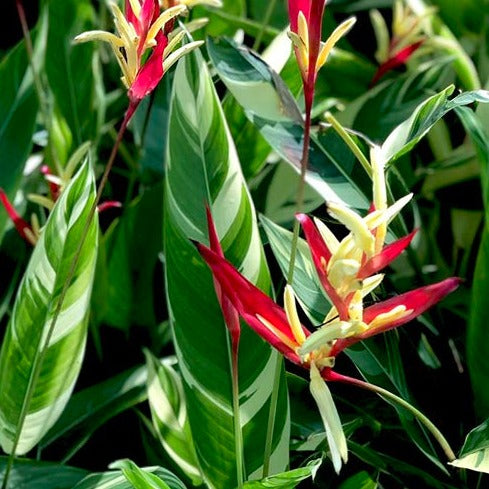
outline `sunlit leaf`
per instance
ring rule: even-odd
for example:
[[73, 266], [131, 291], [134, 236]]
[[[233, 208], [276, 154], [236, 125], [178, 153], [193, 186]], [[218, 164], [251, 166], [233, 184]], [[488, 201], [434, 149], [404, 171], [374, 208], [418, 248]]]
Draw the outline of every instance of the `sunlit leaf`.
[[[5, 452], [10, 453], [16, 440], [20, 423], [22, 425], [16, 450], [16, 454], [23, 454], [33, 448], [59, 417], [70, 397], [83, 360], [90, 299], [97, 253], [98, 228], [97, 219], [92, 220], [70, 285], [53, 330], [52, 325], [55, 312], [76, 251], [95, 197], [95, 186], [92, 170], [86, 162], [59, 199], [49, 217], [40, 239], [35, 248], [16, 297], [14, 308], [2, 346], [0, 357], [0, 441]], [[23, 403], [26, 403], [25, 419], [21, 420]]]

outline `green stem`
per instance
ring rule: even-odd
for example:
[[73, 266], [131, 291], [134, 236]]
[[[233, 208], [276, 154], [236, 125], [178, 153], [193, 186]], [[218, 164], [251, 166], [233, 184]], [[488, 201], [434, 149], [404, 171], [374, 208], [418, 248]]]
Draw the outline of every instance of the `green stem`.
[[233, 338], [231, 367], [232, 369], [232, 386], [233, 408], [234, 433], [236, 461], [237, 481], [237, 489], [242, 489], [244, 484], [244, 468], [243, 439], [242, 435], [240, 411], [239, 396], [239, 381], [238, 358], [238, 348], [239, 336], [237, 340]]
[[270, 462], [272, 451], [276, 412], [278, 403], [278, 395], [280, 386], [282, 370], [282, 358], [280, 354], [273, 352], [276, 356], [275, 373], [273, 387], [271, 395], [269, 414], [264, 454], [263, 471], [262, 477], [264, 478], [269, 475], [270, 467]]
[[97, 191], [97, 195], [91, 208], [81, 235], [80, 240], [58, 300], [44, 343], [38, 349], [31, 368], [29, 379], [16, 428], [15, 436], [12, 448], [8, 460], [4, 478], [1, 489], [7, 489], [9, 477], [14, 463], [15, 455], [20, 439], [23, 427], [41, 371], [51, 338], [56, 326], [63, 304], [76, 271], [76, 268], [93, 219], [99, 203], [117, 154], [118, 148], [125, 132], [128, 123], [134, 112], [137, 105], [132, 103], [126, 112], [113, 148]]
[[344, 382], [376, 393], [385, 398], [393, 401], [414, 415], [416, 419], [428, 429], [445, 453], [449, 461], [455, 460], [456, 456], [446, 439], [437, 427], [422, 413], [416, 408], [400, 397], [385, 389], [361, 380], [352, 378], [338, 374], [335, 372], [331, 372], [330, 376], [330, 380]]
[[262, 23], [261, 28], [256, 37], [253, 46], [253, 50], [257, 50], [259, 47], [266, 29], [269, 24], [272, 14], [278, 0], [269, 0], [268, 8], [267, 9]]
[[331, 113], [327, 113], [325, 117], [327, 121], [344, 141], [357, 158], [368, 175], [372, 179], [372, 168], [370, 163], [351, 136], [339, 122]]

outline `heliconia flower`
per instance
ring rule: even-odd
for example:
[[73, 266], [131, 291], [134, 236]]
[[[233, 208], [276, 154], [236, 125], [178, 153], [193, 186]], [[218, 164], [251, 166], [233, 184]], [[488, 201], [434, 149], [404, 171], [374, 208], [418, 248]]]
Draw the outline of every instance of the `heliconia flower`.
[[0, 201], [14, 225], [19, 235], [27, 242], [34, 247], [38, 239], [39, 223], [34, 217], [32, 225], [30, 224], [19, 215], [8, 198], [4, 190], [0, 187]]
[[[217, 238], [209, 210], [207, 210], [211, 248], [197, 243], [198, 250], [211, 269], [216, 286], [217, 294], [225, 316], [227, 308], [238, 313], [254, 331], [292, 362], [310, 370], [312, 394], [318, 404], [325, 428], [336, 472], [341, 468], [341, 460], [346, 461], [346, 443], [337, 412], [328, 389], [323, 380], [333, 379], [331, 373], [337, 355], [350, 345], [406, 323], [423, 313], [459, 286], [460, 278], [450, 278], [436, 284], [425, 286], [365, 308], [362, 299], [379, 285], [384, 276], [375, 274], [394, 259], [409, 245], [414, 233], [384, 247], [376, 254], [374, 246], [366, 245], [371, 250], [372, 256], [368, 260], [365, 248], [356, 249], [358, 245], [353, 237], [354, 232], [361, 234], [361, 230], [355, 229], [358, 224], [347, 221], [356, 219], [349, 215], [345, 219], [354, 230], [340, 243], [326, 227], [320, 232], [311, 219], [302, 214], [298, 216], [305, 230], [313, 259], [326, 292], [334, 304], [321, 327], [312, 333], [301, 324], [292, 287], [288, 284], [284, 291], [284, 309], [278, 305], [237, 271], [224, 257]], [[336, 261], [348, 272], [342, 275], [350, 286], [343, 290], [340, 284], [335, 284], [328, 273], [328, 266], [338, 253], [356, 257], [359, 251], [358, 267], [351, 266], [353, 279], [349, 275], [349, 269], [345, 263], [346, 259]], [[372, 210], [363, 222], [372, 237], [376, 227], [395, 216], [402, 206], [396, 205], [382, 211]], [[375, 202], [382, 208], [383, 193], [376, 189]], [[224, 305], [223, 297], [230, 303]], [[349, 288], [356, 281], [358, 286]], [[383, 183], [377, 179], [377, 185]]]
[[375, 56], [379, 63], [379, 67], [376, 72], [370, 84], [371, 86], [375, 84], [388, 72], [407, 63], [412, 56], [426, 40], [430, 34], [429, 29], [424, 21], [435, 12], [435, 8], [426, 8], [421, 16], [412, 10], [409, 5], [405, 5], [401, 0], [394, 2], [392, 28], [392, 37], [390, 38], [389, 31], [384, 19], [378, 10], [374, 10], [370, 11], [370, 16], [376, 37], [377, 41], [377, 49]]
[[182, 56], [201, 45], [203, 41], [191, 42], [173, 52], [177, 45], [182, 40], [183, 34], [171, 38], [170, 32], [173, 28], [175, 18], [187, 11], [186, 5], [177, 5], [169, 8], [160, 13], [159, 0], [125, 0], [125, 16], [114, 2], [110, 4], [114, 18], [114, 22], [118, 35], [109, 32], [96, 30], [85, 32], [77, 36], [74, 41], [79, 43], [95, 40], [108, 42], [113, 50], [122, 72], [122, 81], [128, 90], [129, 101], [134, 105], [155, 89], [165, 72]]
[[329, 390], [320, 373], [322, 369], [332, 367], [335, 360], [329, 356], [329, 347], [321, 348], [308, 354], [302, 359], [298, 353], [302, 345], [311, 333], [302, 325], [297, 312], [294, 293], [290, 285], [286, 286], [284, 294], [284, 308], [280, 307], [270, 298], [238, 272], [221, 254], [201, 244], [197, 244], [198, 249], [204, 259], [211, 269], [214, 279], [219, 285], [218, 296], [225, 297], [250, 327], [292, 362], [310, 370], [310, 390], [318, 406], [324, 425], [334, 467], [337, 473], [341, 470], [342, 461], [346, 463], [348, 457], [346, 441], [338, 413]]
[[330, 53], [335, 44], [349, 31], [357, 19], [349, 18], [337, 27], [330, 36], [325, 43], [321, 43], [323, 13], [326, 5], [326, 0], [289, 0], [288, 5], [289, 17], [291, 30], [289, 34], [293, 44], [296, 56], [303, 80], [306, 99], [307, 103], [312, 103], [315, 82], [319, 69], [325, 64]]

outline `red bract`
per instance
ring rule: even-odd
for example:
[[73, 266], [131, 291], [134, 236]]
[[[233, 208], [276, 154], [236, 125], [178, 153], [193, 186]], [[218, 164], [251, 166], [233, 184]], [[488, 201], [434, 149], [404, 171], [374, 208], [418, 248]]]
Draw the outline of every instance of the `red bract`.
[[0, 201], [7, 212], [15, 227], [20, 236], [26, 241], [30, 244], [33, 244], [32, 240], [32, 236], [34, 236], [34, 233], [30, 224], [21, 217], [17, 212], [9, 200], [4, 190], [0, 188]]
[[417, 49], [423, 44], [424, 40], [420, 40], [402, 49], [393, 56], [379, 66], [370, 84], [372, 86], [376, 84], [384, 75], [390, 71], [403, 65], [408, 61]]
[[[216, 252], [201, 244], [197, 244], [198, 250], [210, 268], [214, 278], [221, 288], [221, 293], [227, 297], [232, 305], [248, 324], [264, 339], [283, 354], [287, 358], [298, 365], [302, 364], [296, 350], [300, 347], [292, 333], [286, 314], [282, 308], [244, 277], [228, 262]], [[308, 337], [309, 333], [304, 327], [304, 332]]]
[[406, 314], [391, 320], [379, 321], [379, 325], [371, 328], [353, 337], [344, 339], [339, 339], [334, 346], [331, 352], [333, 357], [349, 346], [363, 340], [380, 333], [393, 329], [410, 321], [426, 311], [456, 289], [462, 281], [459, 277], [451, 277], [440, 282], [419, 288], [381, 302], [375, 304], [364, 309], [363, 315], [363, 319], [366, 324], [372, 323], [382, 315], [387, 315], [400, 305], [406, 307]]
[[[222, 310], [225, 322], [230, 333], [233, 347], [233, 353], [237, 354], [240, 335], [240, 328], [239, 313], [229, 298], [223, 291], [219, 281], [214, 277], [213, 277], [216, 294]], [[224, 259], [224, 255], [211, 214], [209, 207], [206, 205], [206, 211], [208, 227], [208, 233], [210, 245], [210, 249], [220, 257]]]

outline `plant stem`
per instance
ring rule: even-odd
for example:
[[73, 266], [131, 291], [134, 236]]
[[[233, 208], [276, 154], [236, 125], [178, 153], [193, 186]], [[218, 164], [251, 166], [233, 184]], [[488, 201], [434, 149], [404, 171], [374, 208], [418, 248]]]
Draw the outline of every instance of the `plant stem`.
[[242, 435], [240, 411], [239, 396], [239, 381], [238, 358], [238, 353], [239, 335], [235, 338], [232, 334], [232, 347], [231, 358], [232, 378], [233, 415], [236, 462], [237, 482], [237, 489], [242, 489], [244, 484], [244, 468], [243, 445], [243, 439]]
[[[301, 160], [301, 169], [296, 201], [296, 213], [300, 213], [302, 210], [304, 202], [305, 186], [305, 180], [309, 157], [311, 123], [312, 101], [312, 96], [311, 99], [306, 101], [306, 113], [304, 131], [304, 135], [303, 150]], [[291, 246], [291, 252], [287, 277], [287, 283], [292, 285], [294, 273], [300, 227], [299, 223], [296, 218], [294, 222], [292, 243]]]
[[443, 450], [449, 461], [455, 460], [456, 456], [446, 439], [437, 427], [422, 413], [416, 408], [400, 397], [385, 389], [361, 380], [342, 375], [332, 371], [327, 374], [327, 380], [343, 382], [344, 383], [351, 384], [378, 394], [382, 397], [389, 399], [407, 410], [415, 416], [418, 421], [424, 425], [430, 432]]
[[81, 235], [79, 244], [69, 268], [67, 276], [62, 289], [43, 345], [38, 349], [31, 368], [29, 379], [16, 428], [16, 432], [12, 448], [8, 460], [4, 478], [1, 489], [7, 489], [9, 478], [25, 420], [33, 397], [35, 388], [41, 372], [42, 367], [52, 335], [55, 329], [61, 310], [72, 280], [75, 274], [77, 265], [86, 239], [89, 232], [90, 226], [95, 214], [112, 167], [114, 163], [116, 155], [129, 121], [134, 113], [138, 103], [130, 103], [122, 122], [120, 129], [98, 188], [95, 200], [91, 208]]
[[267, 425], [267, 430], [264, 453], [263, 472], [262, 477], [264, 478], [269, 475], [270, 467], [270, 460], [272, 452], [273, 440], [276, 412], [278, 401], [278, 396], [280, 385], [282, 369], [282, 356], [276, 352], [273, 352], [276, 356], [275, 372], [272, 392], [271, 395], [268, 424]]
[[257, 50], [261, 43], [265, 30], [268, 25], [274, 9], [278, 0], [269, 0], [268, 8], [267, 9], [262, 23], [261, 28], [256, 37], [253, 46], [253, 50]]
[[368, 175], [372, 179], [372, 168], [370, 163], [353, 139], [339, 122], [331, 113], [327, 113], [325, 117], [327, 121], [344, 141], [357, 158]]

